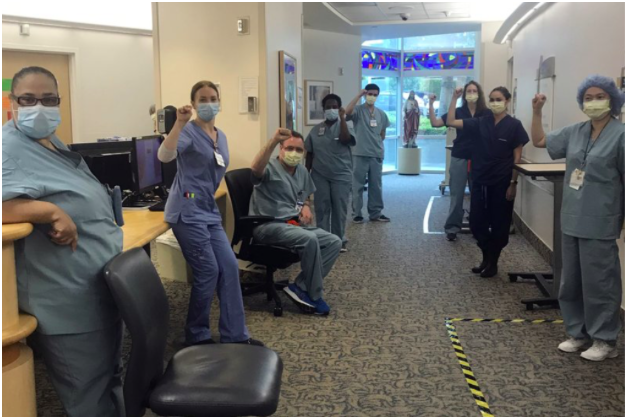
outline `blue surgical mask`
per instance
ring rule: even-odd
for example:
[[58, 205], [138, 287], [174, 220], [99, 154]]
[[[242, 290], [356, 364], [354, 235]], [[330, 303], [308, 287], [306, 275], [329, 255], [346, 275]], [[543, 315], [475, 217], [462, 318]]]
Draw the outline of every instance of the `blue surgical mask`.
[[197, 107], [197, 114], [199, 118], [205, 122], [208, 122], [214, 119], [219, 112], [219, 103], [200, 103]]
[[18, 115], [16, 123], [17, 128], [27, 136], [32, 139], [37, 140], [48, 137], [55, 132], [61, 121], [60, 112], [59, 107], [48, 107], [38, 104], [34, 106], [19, 107], [17, 111]]
[[324, 113], [326, 120], [330, 121], [334, 121], [338, 119], [339, 117], [339, 109], [326, 109]]

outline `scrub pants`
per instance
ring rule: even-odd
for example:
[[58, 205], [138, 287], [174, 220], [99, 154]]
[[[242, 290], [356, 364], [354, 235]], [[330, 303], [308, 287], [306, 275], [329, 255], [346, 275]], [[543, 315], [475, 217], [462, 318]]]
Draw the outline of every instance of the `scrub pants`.
[[363, 193], [366, 181], [368, 176], [368, 213], [370, 219], [376, 219], [380, 217], [384, 208], [382, 189], [382, 179], [383, 159], [379, 158], [359, 156], [353, 156], [354, 165], [353, 178], [353, 202], [352, 200], [353, 217], [362, 217], [363, 199]]
[[283, 223], [274, 222], [261, 225], [255, 228], [253, 234], [255, 240], [263, 244], [287, 247], [297, 252], [301, 260], [301, 271], [294, 282], [315, 301], [322, 297], [323, 291], [323, 279], [328, 275], [340, 253], [342, 243], [340, 238], [319, 228], [309, 227], [301, 227]]
[[313, 170], [312, 176], [316, 189], [314, 196], [314, 203], [317, 226], [322, 229], [335, 235], [341, 238], [343, 243], [347, 242], [345, 231], [348, 207], [349, 200], [352, 186], [351, 182], [329, 180], [314, 171]]
[[445, 233], [452, 233], [456, 234], [461, 231], [464, 212], [463, 205], [466, 185], [469, 178], [468, 167], [468, 160], [459, 158], [451, 157], [449, 172], [450, 184], [449, 182], [450, 194], [450, 204], [449, 213], [445, 225]]
[[621, 270], [618, 247], [615, 240], [582, 239], [562, 233], [562, 244], [563, 267], [558, 299], [568, 335], [577, 339], [586, 338], [604, 341], [613, 345], [616, 341], [622, 325], [619, 315], [622, 298]]
[[171, 224], [174, 234], [180, 245], [185, 259], [193, 271], [193, 284], [191, 292], [185, 332], [186, 342], [191, 345], [211, 338], [211, 333], [209, 325], [209, 316], [213, 295], [217, 291], [220, 307], [219, 331], [221, 343], [228, 343], [244, 341], [249, 339], [249, 334], [245, 322], [245, 315], [240, 284], [238, 262], [236, 258], [221, 224], [188, 224], [180, 221], [176, 224]]
[[47, 335], [37, 331], [29, 339], [33, 349], [40, 353], [46, 365], [50, 378], [68, 417], [82, 417], [86, 416], [103, 417], [116, 417], [125, 416], [125, 412], [122, 387], [122, 372], [121, 349], [123, 334], [123, 325], [121, 319], [113, 325], [97, 331], [75, 334]]
[[484, 185], [473, 183], [471, 196], [470, 215], [470, 229], [477, 241], [480, 248], [495, 259], [498, 259], [502, 250], [506, 247], [509, 241], [510, 223], [511, 225], [514, 202], [506, 200], [506, 192], [510, 185], [510, 178], [493, 185]]

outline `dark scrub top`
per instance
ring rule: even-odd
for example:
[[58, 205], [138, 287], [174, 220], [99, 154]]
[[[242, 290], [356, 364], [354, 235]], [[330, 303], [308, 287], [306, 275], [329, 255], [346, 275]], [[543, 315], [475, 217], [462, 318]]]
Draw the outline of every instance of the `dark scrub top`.
[[[460, 159], [471, 159], [472, 153], [472, 141], [465, 129], [457, 129], [457, 134], [456, 138], [453, 142], [453, 147], [451, 151], [451, 156]], [[488, 109], [478, 112], [477, 111], [473, 117], [467, 106], [463, 106], [456, 109], [455, 115], [457, 120], [461, 120], [470, 119], [474, 117], [480, 117], [492, 114], [492, 112]], [[446, 125], [447, 123], [447, 113], [440, 117]]]
[[493, 114], [477, 118], [465, 119], [463, 123], [464, 133], [472, 139], [472, 154], [471, 177], [474, 184], [485, 185], [494, 185], [511, 179], [514, 162], [514, 151], [517, 147], [522, 146], [529, 142], [529, 138], [520, 121], [507, 114], [496, 126]]
[[25, 238], [17, 242], [15, 249], [19, 309], [38, 318], [38, 331], [47, 335], [86, 333], [112, 326], [120, 318], [117, 309], [101, 272], [106, 263], [122, 251], [123, 231], [115, 224], [111, 198], [105, 188], [93, 175], [80, 155], [71, 151], [54, 135], [51, 140], [59, 152], [48, 149], [15, 128], [12, 120], [3, 125], [2, 134], [2, 202], [18, 198], [31, 199], [55, 204], [68, 214], [77, 227], [78, 243], [75, 253], [70, 246], [59, 246], [51, 241], [48, 233], [51, 229], [50, 224], [35, 224], [33, 232]]
[[225, 174], [229, 161], [229, 154], [226, 134], [217, 128], [217, 151], [223, 158], [225, 167], [220, 166], [217, 162], [215, 154], [216, 149], [211, 138], [197, 125], [192, 121], [187, 123], [180, 134], [177, 149], [177, 172], [168, 197], [165, 210], [165, 222], [176, 224], [181, 219], [184, 223], [193, 224], [222, 224], [222, 219], [218, 207], [215, 201], [215, 194]]

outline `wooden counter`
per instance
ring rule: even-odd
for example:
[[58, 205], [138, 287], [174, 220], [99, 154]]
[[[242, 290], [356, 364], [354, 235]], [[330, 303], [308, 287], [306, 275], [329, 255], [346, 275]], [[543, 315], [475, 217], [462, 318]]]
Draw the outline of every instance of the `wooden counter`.
[[33, 225], [26, 223], [20, 224], [8, 224], [2, 226], [2, 326], [2, 372], [3, 376], [2, 393], [3, 399], [2, 414], [14, 417], [36, 417], [36, 404], [33, 355], [31, 349], [20, 341], [29, 335], [36, 329], [37, 323], [35, 317], [18, 312], [18, 304], [14, 242], [27, 236], [33, 231]]

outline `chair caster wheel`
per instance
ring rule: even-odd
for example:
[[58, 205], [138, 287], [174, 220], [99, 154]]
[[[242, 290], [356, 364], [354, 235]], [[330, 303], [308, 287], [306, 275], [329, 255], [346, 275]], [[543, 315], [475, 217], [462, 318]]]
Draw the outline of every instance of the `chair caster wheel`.
[[283, 315], [283, 311], [282, 307], [275, 307], [273, 312], [274, 316], [279, 317], [281, 317]]

